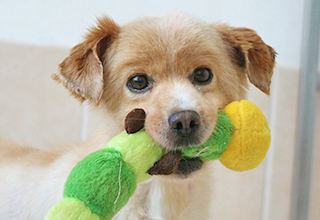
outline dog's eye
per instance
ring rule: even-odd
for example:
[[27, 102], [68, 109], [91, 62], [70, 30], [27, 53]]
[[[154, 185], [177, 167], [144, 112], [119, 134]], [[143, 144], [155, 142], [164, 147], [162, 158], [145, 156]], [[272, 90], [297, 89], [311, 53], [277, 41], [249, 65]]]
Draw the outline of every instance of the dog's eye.
[[213, 75], [210, 69], [206, 68], [198, 68], [194, 70], [192, 75], [191, 78], [193, 84], [201, 85], [205, 85], [211, 82]]
[[142, 92], [150, 88], [150, 84], [147, 76], [143, 74], [144, 75], [136, 75], [130, 78], [129, 79], [127, 85], [127, 86], [130, 90], [138, 92]]

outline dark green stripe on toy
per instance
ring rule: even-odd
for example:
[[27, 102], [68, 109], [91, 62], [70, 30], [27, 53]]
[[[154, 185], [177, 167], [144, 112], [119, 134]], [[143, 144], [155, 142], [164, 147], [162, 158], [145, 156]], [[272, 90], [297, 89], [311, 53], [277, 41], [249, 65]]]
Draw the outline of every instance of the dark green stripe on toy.
[[113, 148], [106, 148], [97, 151], [91, 154], [78, 163], [76, 167], [71, 172], [65, 185], [63, 196], [66, 198], [75, 198], [81, 200], [89, 207], [92, 212], [97, 214], [102, 219], [111, 219], [113, 215], [117, 213], [128, 201], [128, 200], [133, 194], [136, 188], [136, 178], [132, 169], [127, 163], [123, 161], [121, 153]]
[[[90, 212], [94, 213], [102, 219], [111, 219], [128, 201], [128, 200], [133, 194], [136, 188], [136, 178], [132, 169], [128, 164], [123, 161], [121, 153], [113, 148], [106, 148], [97, 151], [87, 156], [74, 167], [69, 176], [66, 182], [63, 194], [64, 202], [58, 206], [65, 206], [69, 201], [73, 203], [72, 206], [83, 206], [81, 203], [77, 203], [76, 200], [82, 201], [89, 210]], [[77, 216], [75, 212], [72, 217], [72, 219], [84, 219], [86, 218], [80, 217], [84, 214], [79, 212]], [[59, 212], [66, 212], [65, 207], [60, 207]], [[59, 219], [49, 215], [46, 219]], [[82, 207], [80, 211], [89, 212], [83, 207]], [[71, 216], [68, 218], [65, 215], [63, 219], [69, 219], [71, 220]], [[66, 200], [66, 198], [71, 198], [75, 200]]]
[[232, 135], [233, 130], [233, 125], [229, 117], [224, 112], [220, 111], [218, 113], [218, 117], [216, 125], [214, 131], [211, 135], [209, 139], [203, 144], [196, 146], [189, 146], [182, 149], [182, 156], [192, 158], [199, 157], [203, 161], [207, 161], [219, 159], [222, 154], [228, 146], [230, 142]]

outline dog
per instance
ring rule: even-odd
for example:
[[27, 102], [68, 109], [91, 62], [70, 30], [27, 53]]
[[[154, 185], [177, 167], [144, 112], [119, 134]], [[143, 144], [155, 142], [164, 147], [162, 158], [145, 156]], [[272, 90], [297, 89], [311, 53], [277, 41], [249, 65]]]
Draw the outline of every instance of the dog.
[[[208, 23], [180, 13], [170, 13], [162, 16], [139, 18], [121, 26], [108, 17], [99, 18], [96, 26], [89, 29], [83, 42], [71, 49], [70, 55], [60, 64], [58, 73], [54, 74], [53, 78], [64, 85], [76, 99], [82, 102], [86, 101], [100, 117], [101, 127], [99, 134], [86, 143], [69, 145], [52, 149], [37, 149], [26, 146], [21, 146], [9, 140], [0, 139], [0, 219], [5, 220], [39, 220], [44, 218], [51, 206], [61, 200], [64, 183], [72, 168], [87, 155], [103, 147], [110, 139], [124, 130], [124, 118], [133, 108], [143, 108], [146, 112], [145, 129], [157, 143], [169, 150], [175, 150], [186, 146], [199, 144], [205, 142], [213, 131], [217, 120], [217, 112], [231, 102], [245, 98], [249, 81], [263, 92], [269, 95], [275, 60], [276, 52], [261, 39], [255, 31], [247, 28], [237, 28], [218, 23]], [[125, 206], [119, 211], [113, 219], [118, 220], [135, 220], [148, 219], [165, 220], [212, 219], [209, 211], [213, 181], [211, 164], [185, 158], [176, 173], [166, 176], [156, 176], [138, 185], [136, 192]]]

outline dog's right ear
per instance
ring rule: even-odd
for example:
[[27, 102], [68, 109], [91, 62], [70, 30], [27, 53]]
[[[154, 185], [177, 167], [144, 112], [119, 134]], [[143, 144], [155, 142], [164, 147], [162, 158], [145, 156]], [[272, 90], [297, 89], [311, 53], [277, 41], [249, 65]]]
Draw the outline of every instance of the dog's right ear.
[[240, 67], [244, 69], [251, 83], [253, 84], [262, 91], [269, 95], [270, 91], [271, 78], [273, 74], [273, 70], [275, 65], [275, 61], [276, 53], [273, 48], [264, 43], [258, 34], [254, 31], [250, 29], [246, 28], [235, 28], [224, 24], [220, 24], [216, 26], [216, 30], [220, 33], [222, 38], [225, 42], [231, 49], [229, 51], [233, 62]]
[[120, 27], [112, 20], [107, 17], [104, 17], [98, 20], [96, 27], [91, 28], [85, 38], [84, 42], [72, 48], [70, 54], [59, 66], [59, 72], [53, 75], [54, 79], [64, 84], [64, 85], [75, 97], [81, 101], [88, 100], [94, 103], [98, 103], [103, 93], [103, 60], [107, 50], [115, 39], [116, 39], [120, 31]]

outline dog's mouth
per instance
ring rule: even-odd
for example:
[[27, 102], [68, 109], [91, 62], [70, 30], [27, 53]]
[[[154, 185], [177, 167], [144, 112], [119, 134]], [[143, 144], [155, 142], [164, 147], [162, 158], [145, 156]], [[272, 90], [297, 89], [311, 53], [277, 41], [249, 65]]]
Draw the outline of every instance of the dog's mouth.
[[[169, 118], [169, 125], [171, 129], [168, 138], [170, 141], [170, 145], [173, 146], [173, 149], [180, 149], [184, 147], [187, 147], [191, 145], [196, 145], [200, 144], [203, 139], [203, 130], [204, 126], [199, 122], [201, 121], [200, 116], [197, 112], [189, 110], [183, 111], [172, 114]], [[187, 178], [193, 173], [201, 169], [203, 165], [203, 161], [198, 158], [193, 158], [181, 157], [178, 165], [175, 169], [174, 175], [176, 175], [180, 178]]]
[[154, 166], [149, 169], [148, 172], [151, 175], [168, 175], [173, 174], [178, 176], [181, 178], [187, 178], [193, 173], [201, 169], [203, 164], [203, 161], [198, 158], [192, 158], [182, 157], [182, 155], [181, 151], [169, 151], [168, 153], [164, 155], [161, 159], [154, 164]]
[[180, 134], [179, 132], [173, 131], [168, 132], [166, 138], [166, 144], [165, 148], [170, 152], [162, 158], [156, 163], [154, 167], [157, 171], [158, 168], [159, 170], [152, 174], [154, 175], [168, 175], [173, 174], [180, 178], [184, 179], [189, 177], [193, 173], [201, 169], [203, 165], [203, 161], [198, 158], [194, 158], [182, 157], [180, 150], [186, 147], [191, 146], [195, 146], [199, 144], [203, 141], [203, 136], [201, 131], [202, 127], [198, 126], [193, 132], [185, 136]]
[[[169, 118], [168, 122], [163, 125], [165, 128], [165, 132], [162, 133], [159, 143], [170, 152], [166, 155], [157, 162], [154, 165], [148, 172], [149, 174], [154, 175], [174, 175], [180, 178], [184, 179], [189, 177], [193, 173], [201, 169], [203, 165], [203, 161], [199, 158], [195, 157], [196, 158], [183, 157], [181, 152], [185, 147], [198, 145], [204, 142], [205, 138], [205, 130], [208, 130], [206, 123], [201, 121], [200, 115], [196, 112], [191, 110], [187, 110], [174, 113]], [[155, 136], [157, 139], [157, 134]]]

